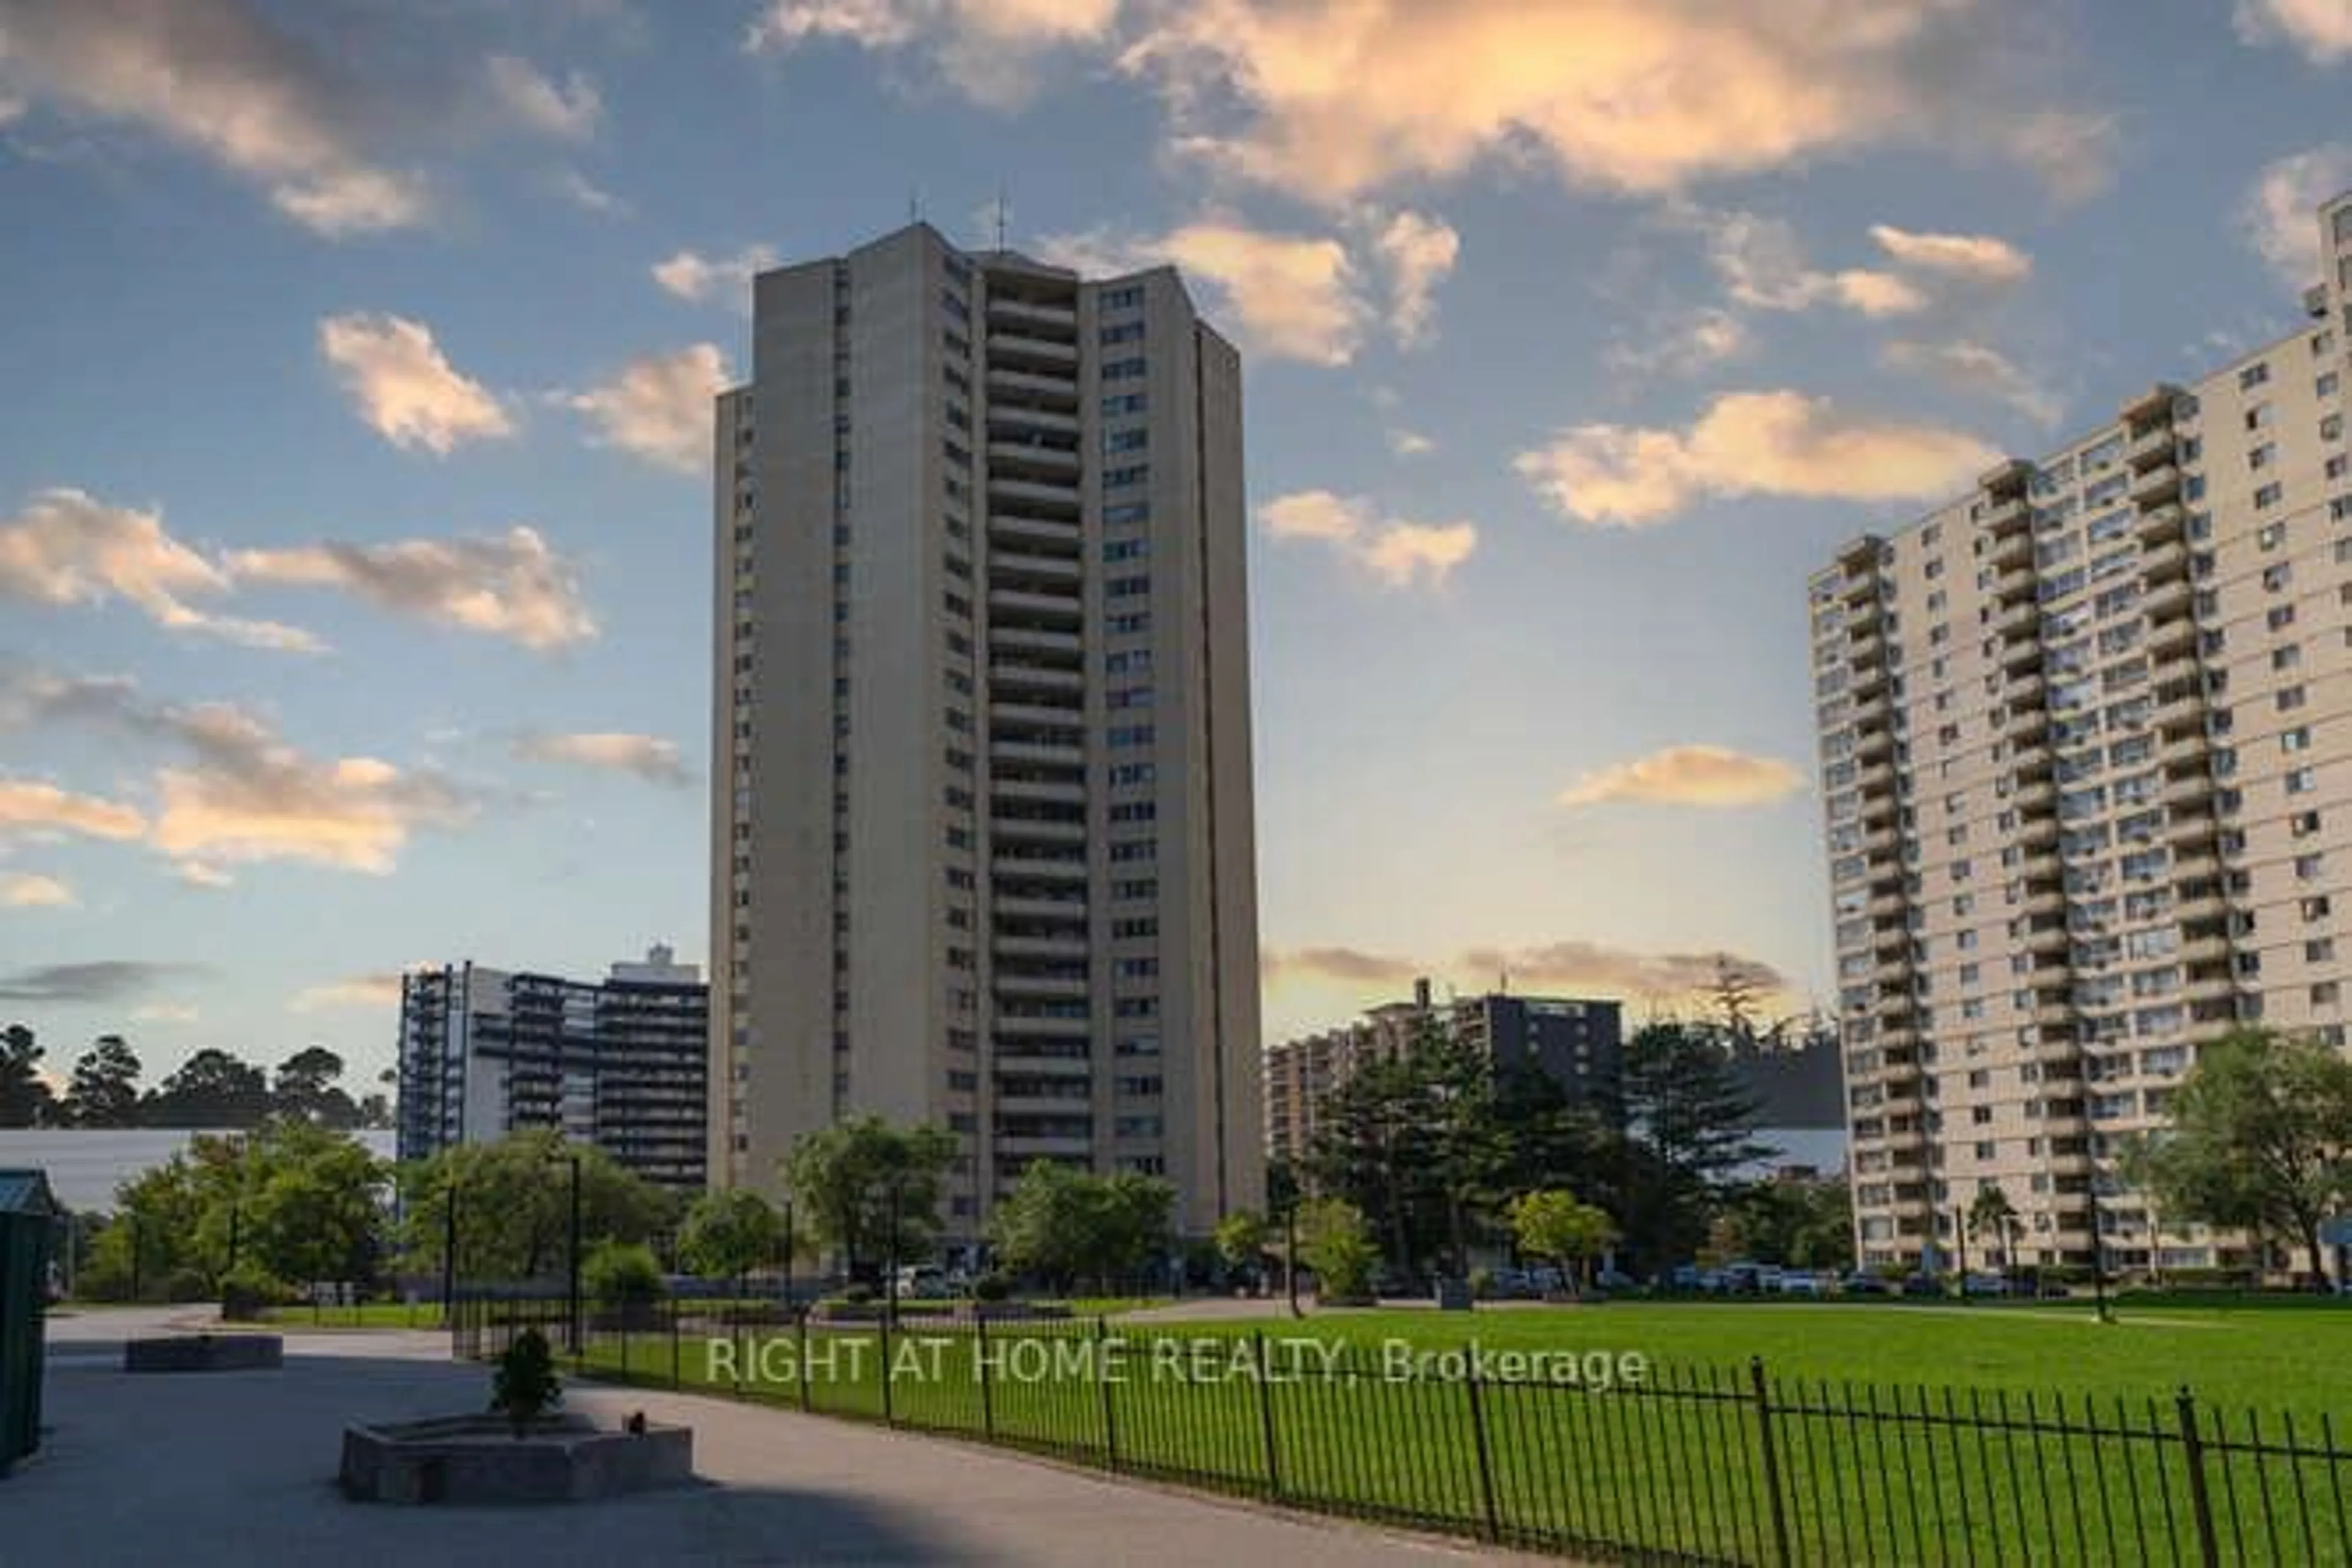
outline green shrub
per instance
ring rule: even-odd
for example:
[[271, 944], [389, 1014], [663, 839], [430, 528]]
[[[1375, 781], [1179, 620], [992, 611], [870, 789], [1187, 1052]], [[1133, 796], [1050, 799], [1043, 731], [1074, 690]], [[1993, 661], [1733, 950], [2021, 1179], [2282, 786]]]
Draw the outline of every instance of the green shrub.
[[845, 1303], [855, 1306], [861, 1306], [873, 1302], [877, 1295], [873, 1286], [861, 1282], [856, 1282], [847, 1286], [840, 1298]]
[[587, 1256], [583, 1267], [583, 1289], [597, 1301], [608, 1308], [644, 1304], [660, 1298], [666, 1289], [663, 1274], [651, 1248], [641, 1243], [602, 1243]]
[[1003, 1302], [1013, 1296], [1013, 1281], [1006, 1276], [999, 1272], [989, 1272], [975, 1281], [972, 1289], [973, 1298], [982, 1302]]
[[534, 1328], [522, 1331], [500, 1355], [493, 1378], [491, 1410], [509, 1416], [518, 1440], [523, 1436], [533, 1421], [562, 1403], [561, 1382], [554, 1370], [552, 1353], [544, 1337]]
[[1485, 1267], [1472, 1269], [1468, 1279], [1468, 1285], [1473, 1297], [1479, 1300], [1487, 1300], [1492, 1298], [1495, 1287], [1495, 1278], [1492, 1270]]

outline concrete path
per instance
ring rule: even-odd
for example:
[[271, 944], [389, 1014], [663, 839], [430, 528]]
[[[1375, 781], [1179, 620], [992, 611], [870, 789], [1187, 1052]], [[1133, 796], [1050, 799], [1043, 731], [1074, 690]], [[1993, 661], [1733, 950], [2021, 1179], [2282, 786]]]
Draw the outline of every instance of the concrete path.
[[[700, 1397], [576, 1385], [567, 1405], [612, 1420], [634, 1409], [695, 1427], [697, 1468], [709, 1485], [600, 1504], [551, 1509], [400, 1509], [345, 1502], [332, 1485], [342, 1426], [352, 1418], [391, 1419], [479, 1408], [486, 1396], [487, 1371], [446, 1362], [446, 1341], [435, 1334], [289, 1335], [282, 1372], [129, 1376], [105, 1351], [108, 1336], [85, 1330], [50, 1358], [45, 1448], [0, 1482], [0, 1568], [327, 1564], [334, 1568], [621, 1563], [1138, 1565], [1280, 1563], [1286, 1568], [1416, 1568], [1539, 1562], [1108, 1479], [975, 1447]], [[119, 1342], [130, 1322], [108, 1325]]]

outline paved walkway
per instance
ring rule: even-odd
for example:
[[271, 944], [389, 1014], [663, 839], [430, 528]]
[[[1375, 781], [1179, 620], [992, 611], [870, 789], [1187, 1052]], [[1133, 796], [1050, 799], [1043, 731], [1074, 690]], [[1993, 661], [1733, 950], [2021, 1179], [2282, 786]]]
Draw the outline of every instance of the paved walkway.
[[478, 1408], [486, 1396], [487, 1371], [448, 1363], [437, 1334], [289, 1335], [282, 1372], [127, 1376], [105, 1346], [130, 1324], [89, 1324], [52, 1345], [44, 1449], [0, 1483], [0, 1568], [327, 1564], [333, 1568], [623, 1563], [1157, 1565], [1282, 1563], [1283, 1568], [1423, 1568], [1536, 1561], [1110, 1480], [975, 1447], [700, 1397], [577, 1385], [566, 1404], [612, 1420], [634, 1409], [694, 1426], [700, 1487], [604, 1503], [550, 1509], [404, 1509], [347, 1503], [333, 1486], [342, 1426], [354, 1417], [391, 1419]]

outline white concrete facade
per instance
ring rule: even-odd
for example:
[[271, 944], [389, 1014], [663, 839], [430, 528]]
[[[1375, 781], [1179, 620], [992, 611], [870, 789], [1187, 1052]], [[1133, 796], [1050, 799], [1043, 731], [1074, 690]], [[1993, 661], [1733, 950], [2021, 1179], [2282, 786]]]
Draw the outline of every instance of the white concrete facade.
[[2121, 1135], [2157, 1127], [2200, 1045], [2243, 1020], [2345, 1043], [2341, 977], [2352, 951], [2352, 476], [2347, 476], [2346, 300], [2352, 292], [2352, 195], [2321, 212], [2327, 279], [2306, 297], [2307, 325], [2192, 384], [2156, 386], [2056, 453], [1997, 467], [1971, 491], [1896, 533], [1857, 539], [1811, 582], [1812, 639], [1860, 1249], [1866, 1264], [1917, 1260], [1929, 1243], [1951, 1258], [1957, 1222], [1983, 1186], [1999, 1185], [2025, 1219], [2011, 1258], [1998, 1239], [1969, 1237], [1972, 1259], [2085, 1265], [2098, 1255], [2111, 1268], [2231, 1266], [2253, 1262], [2243, 1238], [2167, 1225], [2113, 1170]]
[[991, 1203], [1036, 1157], [1165, 1175], [1179, 1190], [1179, 1226], [1195, 1233], [1261, 1194], [1256, 952], [1239, 359], [1193, 310], [1172, 269], [1091, 281], [1004, 251], [968, 255], [919, 224], [848, 254], [762, 274], [755, 282], [753, 379], [720, 397], [717, 415], [710, 1160], [714, 1182], [770, 1188], [794, 1137], [856, 1112], [950, 1127], [965, 1149], [951, 1188], [950, 1237], [975, 1237]]

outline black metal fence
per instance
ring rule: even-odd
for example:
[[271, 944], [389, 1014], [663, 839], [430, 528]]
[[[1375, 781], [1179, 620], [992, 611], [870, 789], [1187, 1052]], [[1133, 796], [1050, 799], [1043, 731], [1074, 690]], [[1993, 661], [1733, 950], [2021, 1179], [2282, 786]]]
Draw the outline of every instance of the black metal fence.
[[1630, 1382], [1613, 1358], [1556, 1356], [1542, 1364], [1391, 1341], [1378, 1346], [1221, 1331], [1213, 1324], [1126, 1329], [1092, 1320], [814, 1321], [775, 1303], [668, 1301], [583, 1314], [576, 1337], [564, 1300], [477, 1298], [457, 1303], [452, 1347], [460, 1357], [491, 1358], [525, 1328], [539, 1328], [580, 1373], [600, 1379], [715, 1394], [1027, 1449], [1083, 1464], [1337, 1513], [1602, 1561], [1658, 1564], [2013, 1564], [2352, 1565], [2352, 1451], [2326, 1414], [2303, 1419], [2221, 1410], [2191, 1397], [2107, 1398], [1776, 1380], [1759, 1360], [1739, 1369], [1665, 1368]]

